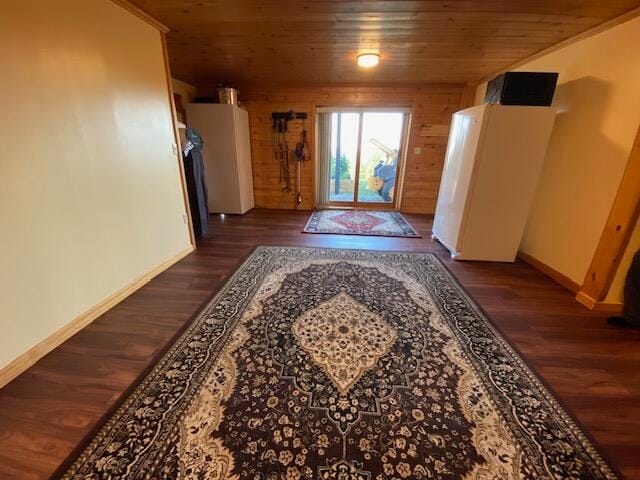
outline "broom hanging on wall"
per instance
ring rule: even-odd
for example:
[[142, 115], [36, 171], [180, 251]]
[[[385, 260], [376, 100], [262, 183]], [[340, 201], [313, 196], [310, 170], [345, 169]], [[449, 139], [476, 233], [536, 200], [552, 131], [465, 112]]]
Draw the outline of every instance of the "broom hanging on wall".
[[289, 163], [289, 152], [287, 135], [288, 131], [288, 122], [299, 119], [303, 120], [303, 127], [299, 141], [294, 152], [296, 156], [296, 206], [300, 205], [302, 200], [301, 193], [301, 167], [300, 162], [310, 159], [310, 151], [304, 121], [307, 117], [307, 113], [290, 111], [288, 112], [272, 112], [272, 133], [274, 156], [279, 165], [279, 179], [281, 188], [284, 193], [289, 193], [291, 190], [291, 185]]

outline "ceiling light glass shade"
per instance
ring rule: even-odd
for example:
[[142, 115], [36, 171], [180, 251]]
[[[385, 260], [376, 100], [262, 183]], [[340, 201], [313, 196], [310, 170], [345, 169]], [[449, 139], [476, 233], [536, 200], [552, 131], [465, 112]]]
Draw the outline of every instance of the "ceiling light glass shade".
[[373, 53], [368, 53], [364, 54], [357, 55], [357, 64], [361, 67], [366, 68], [370, 68], [375, 66], [379, 64], [380, 59], [380, 55]]

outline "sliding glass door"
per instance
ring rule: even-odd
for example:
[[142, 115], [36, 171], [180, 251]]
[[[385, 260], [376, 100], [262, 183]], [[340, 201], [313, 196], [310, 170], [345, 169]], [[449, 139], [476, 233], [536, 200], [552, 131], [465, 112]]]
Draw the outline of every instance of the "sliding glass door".
[[403, 136], [404, 113], [396, 112], [365, 112], [361, 114], [362, 119], [361, 126], [362, 131], [360, 145], [360, 165], [358, 179], [358, 191], [357, 200], [358, 204], [371, 203], [392, 205], [395, 197], [399, 166], [399, 158]]
[[331, 118], [331, 150], [329, 162], [329, 168], [330, 180], [329, 184], [330, 192], [329, 202], [352, 204], [355, 199], [357, 182], [358, 142], [360, 123], [360, 113], [332, 113]]
[[322, 176], [320, 184], [325, 193], [324, 206], [336, 206], [366, 208], [396, 208], [399, 188], [400, 164], [403, 157], [409, 113], [403, 110], [381, 109], [338, 110], [322, 109], [319, 126], [320, 142], [326, 147], [320, 151], [320, 161], [327, 163], [319, 169]]

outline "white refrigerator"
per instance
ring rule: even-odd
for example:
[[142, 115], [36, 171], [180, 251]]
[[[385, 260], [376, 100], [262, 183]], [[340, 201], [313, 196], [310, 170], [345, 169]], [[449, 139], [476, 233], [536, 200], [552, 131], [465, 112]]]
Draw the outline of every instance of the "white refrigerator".
[[444, 245], [451, 253], [451, 257], [457, 260], [473, 260], [513, 262], [517, 253], [535, 194], [537, 184], [544, 160], [555, 117], [554, 107], [510, 106], [488, 104], [465, 109], [453, 115], [442, 177], [432, 231], [432, 237]]
[[243, 214], [254, 207], [254, 198], [248, 114], [246, 110], [232, 104], [188, 103], [186, 107], [188, 126], [196, 129], [200, 134], [204, 142], [202, 151], [208, 195], [208, 208], [211, 213]]

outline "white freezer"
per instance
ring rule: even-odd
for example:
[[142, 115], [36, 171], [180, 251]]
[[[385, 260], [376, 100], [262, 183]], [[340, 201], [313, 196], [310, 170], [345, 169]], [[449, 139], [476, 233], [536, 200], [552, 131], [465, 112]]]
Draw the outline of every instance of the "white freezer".
[[433, 236], [450, 250], [452, 258], [460, 260], [478, 260], [514, 262], [534, 197], [538, 179], [543, 163], [555, 116], [555, 109], [551, 107], [509, 106], [490, 104], [473, 107], [457, 112], [453, 116], [433, 227]]
[[205, 178], [208, 190], [208, 208], [211, 213], [243, 214], [254, 207], [254, 198], [249, 129], [248, 112], [232, 104], [191, 103], [186, 106], [188, 126], [197, 129], [205, 143], [202, 151], [205, 170]]

